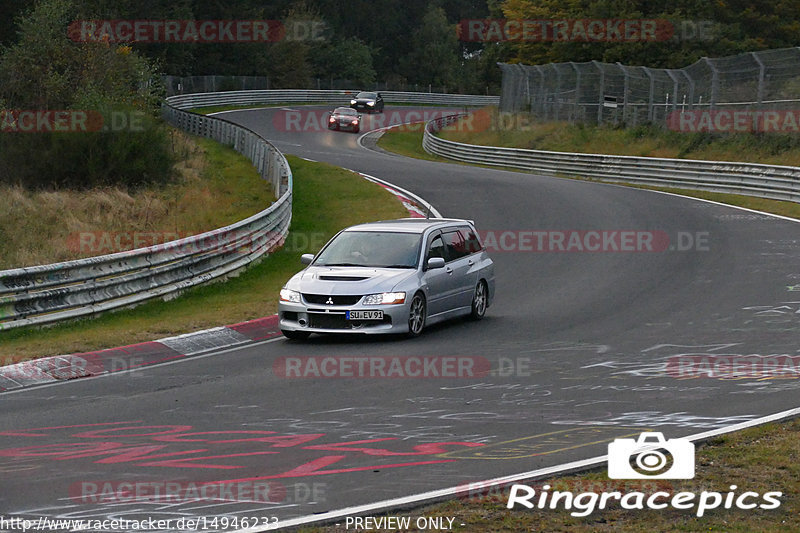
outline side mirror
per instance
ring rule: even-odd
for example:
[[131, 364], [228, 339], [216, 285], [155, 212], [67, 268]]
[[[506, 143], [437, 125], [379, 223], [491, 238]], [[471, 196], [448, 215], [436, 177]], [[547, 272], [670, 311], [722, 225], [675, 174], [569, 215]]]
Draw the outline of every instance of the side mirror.
[[444, 268], [445, 264], [445, 259], [440, 257], [433, 257], [428, 259], [427, 264], [427, 269], [435, 269]]
[[307, 265], [311, 263], [315, 257], [314, 254], [303, 254], [302, 256], [301, 254], [300, 262]]

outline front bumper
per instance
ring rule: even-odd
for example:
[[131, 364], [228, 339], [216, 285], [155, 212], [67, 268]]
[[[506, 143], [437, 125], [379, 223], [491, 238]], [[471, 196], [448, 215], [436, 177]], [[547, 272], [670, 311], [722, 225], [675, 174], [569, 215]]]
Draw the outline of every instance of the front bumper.
[[358, 131], [360, 128], [360, 124], [352, 124], [352, 122], [348, 122], [344, 123], [339, 122], [329, 123], [328, 128], [331, 129], [335, 129], [345, 131]]
[[[330, 333], [391, 334], [408, 333], [409, 302], [391, 305], [329, 305], [302, 303], [293, 303], [280, 301], [278, 311], [281, 330], [298, 331], [313, 333]], [[346, 320], [346, 311], [365, 310], [370, 311], [383, 310], [384, 320]]]

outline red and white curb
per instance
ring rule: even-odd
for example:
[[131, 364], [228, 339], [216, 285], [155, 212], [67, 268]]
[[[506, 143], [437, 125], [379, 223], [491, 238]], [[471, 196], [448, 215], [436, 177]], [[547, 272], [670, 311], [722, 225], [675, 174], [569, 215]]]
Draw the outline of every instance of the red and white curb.
[[137, 369], [177, 360], [212, 350], [225, 348], [280, 336], [277, 314], [250, 321], [142, 343], [96, 351], [41, 358], [0, 367], [0, 392], [18, 389], [25, 387]]

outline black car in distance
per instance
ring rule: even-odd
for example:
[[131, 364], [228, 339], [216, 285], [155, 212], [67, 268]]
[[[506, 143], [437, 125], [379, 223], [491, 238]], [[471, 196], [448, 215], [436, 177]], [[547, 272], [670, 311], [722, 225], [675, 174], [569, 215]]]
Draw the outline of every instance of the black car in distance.
[[375, 112], [382, 113], [384, 108], [384, 101], [380, 93], [372, 92], [360, 92], [350, 101], [350, 107], [357, 110], [364, 110], [369, 113]]

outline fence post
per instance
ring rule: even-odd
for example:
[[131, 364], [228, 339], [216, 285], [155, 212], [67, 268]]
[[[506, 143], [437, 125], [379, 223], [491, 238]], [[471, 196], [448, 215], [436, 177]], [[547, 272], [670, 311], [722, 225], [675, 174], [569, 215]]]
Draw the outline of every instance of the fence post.
[[526, 99], [525, 98], [526, 104], [524, 110], [529, 112], [531, 105], [531, 101], [530, 80], [528, 74], [523, 65], [520, 64], [522, 72], [524, 76], [525, 83]]
[[540, 116], [544, 116], [546, 113], [546, 107], [544, 85], [544, 75], [542, 71], [542, 67], [538, 65], [535, 65], [535, 69], [539, 77], [539, 83], [538, 98], [540, 111]]
[[751, 52], [751, 56], [752, 56], [759, 66], [759, 74], [757, 92], [757, 101], [759, 106], [763, 103], [764, 89], [765, 70], [765, 66], [763, 62], [760, 58], [755, 52]]
[[650, 81], [649, 93], [648, 102], [648, 121], [652, 123], [654, 119], [654, 101], [655, 83], [655, 79], [650, 69], [644, 66], [643, 69]]
[[711, 88], [711, 93], [709, 105], [709, 109], [714, 109], [715, 106], [718, 100], [719, 84], [719, 78], [718, 71], [715, 66], [711, 59], [707, 57], [703, 57], [702, 59], [709, 67], [712, 73]]
[[[556, 85], [556, 90], [552, 92], [547, 93], [547, 97], [548, 99], [552, 97], [552, 102], [549, 102], [549, 105], [547, 105], [548, 111], [548, 119], [550, 114], [554, 119], [557, 115], [557, 92], [558, 88]], [[556, 78], [558, 79], [558, 71], [556, 66], [551, 62], [548, 66], [552, 67], [556, 74]]]
[[576, 82], [574, 92], [574, 96], [572, 108], [569, 119], [570, 123], [574, 123], [576, 118], [579, 114], [580, 97], [581, 81], [581, 71], [574, 62], [569, 62], [576, 74]]
[[629, 87], [629, 75], [626, 67], [619, 62], [615, 63], [622, 72], [624, 76], [623, 96], [623, 100], [622, 105], [623, 105], [622, 118], [623, 126], [627, 124], [628, 98], [630, 88]]
[[677, 107], [678, 96], [679, 86], [679, 82], [677, 76], [674, 74], [673, 69], [666, 69], [667, 73], [673, 81], [673, 95], [674, 95], [672, 107], [672, 112], [676, 111]]
[[688, 97], [689, 103], [689, 108], [690, 110], [694, 108], [694, 102], [695, 82], [685, 69], [679, 69], [686, 79], [689, 85], [689, 93]]
[[601, 65], [598, 61], [594, 60], [591, 62], [596, 66], [599, 71], [600, 75], [599, 90], [599, 94], [597, 116], [597, 123], [598, 125], [602, 124], [603, 118], [604, 91], [605, 80], [604, 71]]
[[515, 112], [520, 111], [524, 109], [523, 102], [524, 101], [522, 96], [524, 88], [523, 85], [525, 80], [524, 75], [524, 68], [522, 64], [517, 64], [515, 73], [514, 71], [515, 81], [515, 86], [517, 87], [514, 110]]

